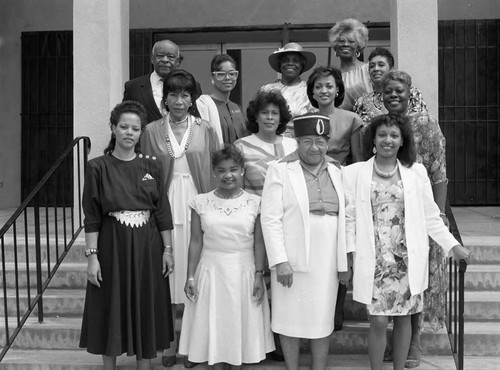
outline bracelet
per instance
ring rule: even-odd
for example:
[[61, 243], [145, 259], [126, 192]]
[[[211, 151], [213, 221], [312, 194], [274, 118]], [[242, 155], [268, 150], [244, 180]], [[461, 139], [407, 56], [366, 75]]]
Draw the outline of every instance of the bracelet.
[[446, 217], [446, 213], [442, 212], [440, 212], [440, 217], [444, 217], [442, 216]]
[[85, 250], [85, 257], [89, 257], [89, 256], [94, 254], [97, 255], [98, 253], [98, 249], [92, 248], [90, 248]]
[[192, 276], [188, 278], [187, 281], [191, 281], [194, 280], [194, 277]]
[[255, 274], [260, 274], [258, 273], [263, 274], [264, 272], [264, 270], [257, 270], [256, 269]]
[[172, 246], [168, 245], [167, 245], [163, 247], [165, 248], [163, 249], [168, 249], [172, 250]]
[[172, 256], [173, 258], [173, 253], [165, 251], [162, 253], [165, 255]]

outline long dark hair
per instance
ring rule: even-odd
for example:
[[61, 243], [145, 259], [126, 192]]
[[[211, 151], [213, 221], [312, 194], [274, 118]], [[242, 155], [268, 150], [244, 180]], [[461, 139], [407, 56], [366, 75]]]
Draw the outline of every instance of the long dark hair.
[[404, 166], [411, 167], [416, 160], [416, 154], [414, 140], [409, 119], [406, 115], [400, 114], [387, 114], [375, 117], [367, 128], [363, 136], [363, 152], [364, 160], [367, 160], [373, 156], [374, 141], [378, 128], [382, 125], [391, 126], [395, 126], [400, 129], [403, 142], [403, 145], [398, 149], [397, 157]]
[[[115, 106], [111, 112], [109, 125], [116, 127], [121, 117], [125, 113], [131, 113], [135, 114], [140, 118], [141, 124], [141, 131], [144, 131], [147, 123], [147, 117], [145, 109], [141, 103], [134, 101], [123, 101]], [[112, 132], [111, 138], [106, 149], [104, 150], [104, 154], [111, 154], [114, 150], [116, 143], [116, 137]], [[135, 147], [135, 151], [136, 153], [140, 152], [140, 146], [138, 142]]]

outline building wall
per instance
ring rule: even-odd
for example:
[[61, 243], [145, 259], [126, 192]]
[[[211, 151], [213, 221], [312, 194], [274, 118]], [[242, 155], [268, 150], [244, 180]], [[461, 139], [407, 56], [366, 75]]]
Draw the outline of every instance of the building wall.
[[21, 32], [35, 31], [72, 30], [72, 0], [52, 0], [48, 1], [30, 0], [1, 0], [0, 5], [0, 125], [1, 129], [0, 142], [0, 208], [16, 206], [21, 203], [21, 119], [20, 115], [21, 109]]
[[[229, 26], [274, 25], [286, 23], [301, 24], [312, 23], [316, 24], [333, 23], [337, 20], [352, 16], [364, 22], [389, 22], [389, 0], [355, 0], [345, 1], [319, 0], [182, 0], [130, 0], [130, 28], [179, 28]], [[0, 0], [0, 126], [2, 130], [0, 137], [0, 208], [16, 206], [20, 204], [21, 128], [21, 32], [34, 31], [71, 30], [73, 23], [72, 15], [73, 0]], [[496, 0], [438, 0], [439, 20], [462, 19], [500, 19], [500, 2]]]

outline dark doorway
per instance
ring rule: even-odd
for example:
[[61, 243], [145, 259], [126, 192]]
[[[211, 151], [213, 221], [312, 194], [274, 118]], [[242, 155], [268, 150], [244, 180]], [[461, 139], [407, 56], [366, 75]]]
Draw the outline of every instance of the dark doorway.
[[[73, 39], [71, 31], [58, 31], [54, 32], [24, 32], [21, 37], [22, 57], [22, 96], [21, 111], [22, 133], [21, 187], [23, 199], [29, 194], [54, 163], [73, 138]], [[41, 203], [48, 203], [43, 199], [51, 199], [52, 204], [56, 198], [57, 206], [70, 206], [73, 201], [73, 183], [72, 176], [56, 177], [44, 189], [45, 193], [40, 196]], [[72, 161], [65, 161], [66, 171], [58, 171], [72, 174]]]
[[447, 141], [447, 168], [449, 181], [448, 192], [452, 205], [500, 205], [500, 113], [500, 20], [468, 20], [466, 21], [439, 21], [439, 118], [442, 129]]

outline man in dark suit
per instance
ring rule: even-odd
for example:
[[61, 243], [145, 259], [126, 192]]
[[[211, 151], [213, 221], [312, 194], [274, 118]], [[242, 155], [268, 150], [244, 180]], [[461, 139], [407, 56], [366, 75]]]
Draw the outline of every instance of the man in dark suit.
[[133, 79], [125, 83], [123, 100], [132, 100], [137, 101], [144, 105], [146, 110], [148, 123], [162, 118], [161, 109], [161, 103], [163, 92], [163, 80], [171, 70], [177, 69], [182, 59], [179, 48], [176, 44], [169, 40], [162, 40], [155, 43], [152, 49], [151, 57], [151, 61], [155, 70], [150, 74]]

